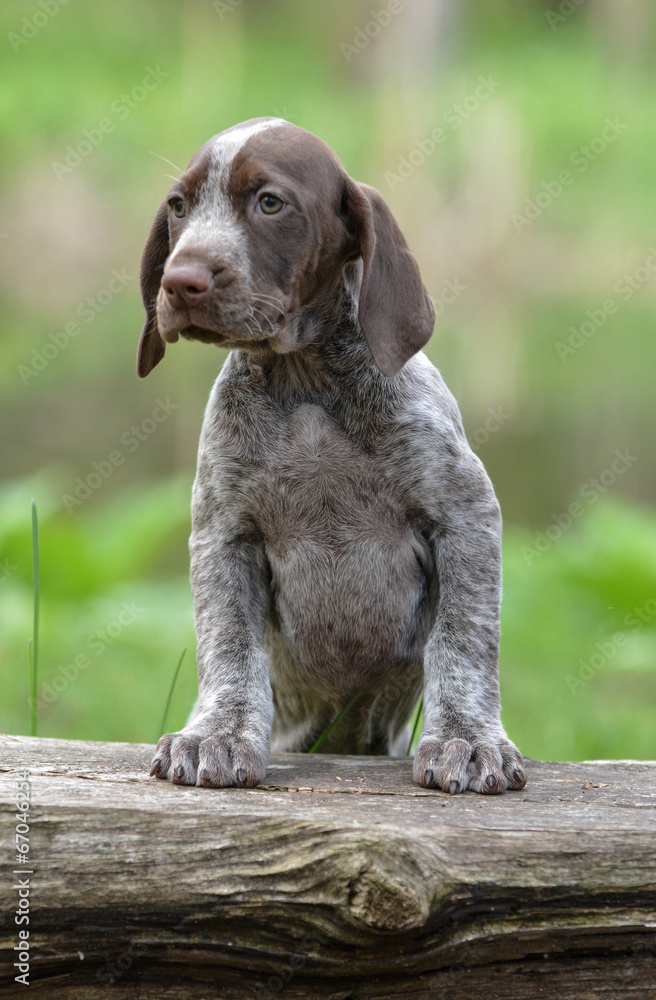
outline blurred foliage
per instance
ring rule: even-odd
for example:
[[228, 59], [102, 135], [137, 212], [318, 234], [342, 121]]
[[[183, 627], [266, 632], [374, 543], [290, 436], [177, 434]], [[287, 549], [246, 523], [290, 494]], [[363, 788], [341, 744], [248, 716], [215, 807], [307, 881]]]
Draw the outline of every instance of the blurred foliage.
[[[30, 497], [40, 506], [42, 565], [41, 679], [57, 696], [39, 712], [41, 734], [103, 739], [154, 740], [176, 662], [188, 646], [168, 723], [180, 726], [194, 698], [193, 635], [187, 568], [188, 501], [203, 406], [223, 355], [199, 344], [175, 344], [145, 384], [134, 378], [134, 352], [142, 318], [137, 281], [139, 253], [156, 207], [175, 172], [159, 156], [182, 167], [209, 136], [246, 117], [277, 114], [319, 134], [338, 152], [350, 174], [382, 190], [415, 251], [440, 315], [429, 352], [460, 402], [470, 439], [492, 475], [506, 520], [501, 694], [507, 728], [526, 753], [553, 758], [656, 756], [653, 726], [656, 618], [647, 611], [656, 599], [654, 409], [656, 151], [655, 11], [648, 0], [598, 0], [577, 6], [543, 2], [414, 0], [377, 32], [370, 13], [388, 5], [344, 0], [185, 0], [67, 4], [34, 28], [37, 6], [6, 0], [0, 14], [6, 44], [0, 96], [0, 295], [0, 670], [0, 727], [27, 732], [27, 640], [31, 627]], [[539, 555], [534, 547], [591, 478], [610, 468], [616, 449], [637, 456], [630, 468]], [[99, 466], [107, 473], [78, 506], [64, 503]], [[613, 141], [601, 140], [608, 118], [618, 126]], [[439, 127], [445, 136], [431, 151], [426, 137]], [[162, 401], [169, 415], [154, 427], [152, 415]], [[574, 178], [554, 196], [563, 169]], [[482, 77], [490, 94], [475, 98]], [[148, 73], [153, 90], [138, 89]]]

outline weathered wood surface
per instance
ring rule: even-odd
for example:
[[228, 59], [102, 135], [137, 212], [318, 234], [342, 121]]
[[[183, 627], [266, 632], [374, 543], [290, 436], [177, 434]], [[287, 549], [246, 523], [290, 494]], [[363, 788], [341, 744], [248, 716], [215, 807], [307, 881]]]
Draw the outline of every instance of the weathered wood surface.
[[0, 996], [17, 996], [11, 948], [16, 941], [14, 875], [15, 769], [28, 767], [31, 784], [31, 989], [36, 996], [91, 1000], [112, 996], [134, 1000], [169, 998], [267, 998], [339, 1000], [440, 997], [446, 1000], [593, 1000], [656, 999], [656, 765], [642, 762], [528, 763], [529, 784], [523, 792], [485, 798], [472, 794], [451, 797], [412, 785], [410, 760], [279, 754], [272, 758], [265, 785], [253, 790], [183, 788], [146, 777], [152, 746], [88, 743], [0, 736], [0, 814], [2, 854]]

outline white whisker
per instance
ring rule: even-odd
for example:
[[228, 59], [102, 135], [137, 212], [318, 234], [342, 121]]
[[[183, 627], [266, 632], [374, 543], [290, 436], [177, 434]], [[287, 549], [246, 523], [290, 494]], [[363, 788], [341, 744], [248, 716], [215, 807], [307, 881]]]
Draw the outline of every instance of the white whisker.
[[262, 311], [252, 306], [251, 305], [251, 309], [253, 313], [259, 313], [269, 324], [273, 333], [274, 330], [274, 325], [270, 318]]
[[[171, 166], [178, 171], [179, 175], [183, 174], [183, 170], [176, 165], [171, 161], [164, 157], [158, 154], [153, 151], [148, 151], [153, 155], [154, 155], [170, 165]], [[176, 180], [179, 178], [174, 178], [172, 179]], [[169, 174], [165, 176], [170, 176]]]
[[255, 316], [254, 312], [252, 307], [249, 307], [250, 309], [249, 319], [252, 319], [253, 321], [257, 326], [259, 332], [262, 333], [262, 329], [261, 325]]
[[264, 304], [268, 304], [273, 305], [282, 312], [284, 311], [281, 301], [273, 296], [267, 294], [261, 293], [255, 293], [255, 301], [260, 300]]

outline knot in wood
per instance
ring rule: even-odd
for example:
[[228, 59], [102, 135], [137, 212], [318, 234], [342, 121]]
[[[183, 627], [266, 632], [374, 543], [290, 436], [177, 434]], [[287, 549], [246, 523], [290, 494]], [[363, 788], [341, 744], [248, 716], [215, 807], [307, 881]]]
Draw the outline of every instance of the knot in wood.
[[402, 878], [402, 872], [392, 873], [379, 863], [379, 858], [364, 863], [357, 874], [349, 883], [348, 903], [350, 912], [355, 919], [373, 929], [380, 931], [401, 931], [422, 927], [427, 919], [429, 906], [426, 899], [418, 896], [410, 879]]

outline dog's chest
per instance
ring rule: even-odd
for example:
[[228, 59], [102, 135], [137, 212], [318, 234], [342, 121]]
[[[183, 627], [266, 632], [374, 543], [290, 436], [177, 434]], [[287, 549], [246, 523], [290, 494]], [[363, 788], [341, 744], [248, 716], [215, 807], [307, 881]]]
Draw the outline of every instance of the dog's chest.
[[424, 593], [424, 578], [418, 556], [418, 543], [408, 519], [393, 475], [387, 474], [378, 455], [361, 446], [320, 406], [304, 404], [298, 407], [282, 424], [275, 452], [270, 454], [254, 488], [257, 510], [253, 512], [262, 533], [271, 575], [272, 596], [282, 633], [302, 664], [330, 662], [338, 672], [357, 662], [365, 671], [382, 662], [414, 661], [420, 640], [418, 624]]
[[322, 406], [304, 403], [298, 406], [281, 423], [275, 448], [267, 457], [259, 478], [258, 498], [260, 523], [269, 544], [279, 549], [302, 539], [313, 540], [317, 545], [340, 546], [392, 530], [403, 531], [404, 518], [391, 477], [385, 475], [379, 464], [361, 443], [351, 437]]

